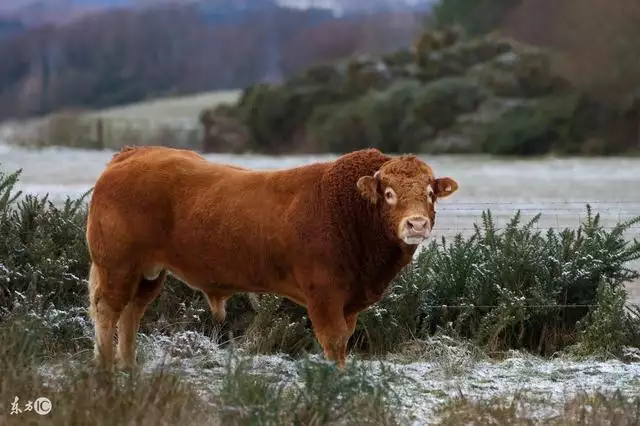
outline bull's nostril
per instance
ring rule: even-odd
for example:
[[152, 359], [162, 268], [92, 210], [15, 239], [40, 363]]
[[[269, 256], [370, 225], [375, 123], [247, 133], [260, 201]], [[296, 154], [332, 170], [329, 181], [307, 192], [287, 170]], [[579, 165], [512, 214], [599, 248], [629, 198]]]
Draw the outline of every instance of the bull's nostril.
[[423, 219], [408, 219], [410, 220], [407, 220], [408, 229], [414, 231], [421, 232], [425, 230], [427, 225], [427, 220]]

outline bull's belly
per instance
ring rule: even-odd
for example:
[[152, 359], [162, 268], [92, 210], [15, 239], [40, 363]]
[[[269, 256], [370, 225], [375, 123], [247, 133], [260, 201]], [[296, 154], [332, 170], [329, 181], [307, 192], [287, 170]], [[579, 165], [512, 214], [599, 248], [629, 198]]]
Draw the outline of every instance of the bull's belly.
[[255, 293], [271, 293], [290, 298], [297, 303], [304, 304], [305, 297], [289, 268], [280, 263], [267, 261], [250, 256], [233, 253], [217, 257], [205, 254], [187, 256], [181, 255], [179, 249], [172, 253], [168, 253], [155, 261], [149, 262], [144, 271], [145, 278], [152, 279], [163, 270], [167, 270], [170, 274], [190, 287], [210, 294], [229, 295], [240, 292]]

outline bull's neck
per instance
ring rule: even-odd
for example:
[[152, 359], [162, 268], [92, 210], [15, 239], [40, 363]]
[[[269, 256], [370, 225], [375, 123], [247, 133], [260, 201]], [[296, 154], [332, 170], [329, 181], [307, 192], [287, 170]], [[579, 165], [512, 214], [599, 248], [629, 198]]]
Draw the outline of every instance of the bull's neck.
[[[338, 199], [338, 205], [334, 205], [332, 211], [333, 230], [335, 247], [340, 247], [341, 255], [341, 261], [347, 266], [346, 270], [352, 271], [356, 274], [353, 278], [368, 286], [377, 286], [386, 284], [397, 271], [407, 255], [406, 251], [409, 247], [404, 247], [400, 242], [389, 234], [376, 206], [363, 199], [356, 189], [348, 194], [344, 191]], [[357, 187], [353, 182], [353, 188]]]

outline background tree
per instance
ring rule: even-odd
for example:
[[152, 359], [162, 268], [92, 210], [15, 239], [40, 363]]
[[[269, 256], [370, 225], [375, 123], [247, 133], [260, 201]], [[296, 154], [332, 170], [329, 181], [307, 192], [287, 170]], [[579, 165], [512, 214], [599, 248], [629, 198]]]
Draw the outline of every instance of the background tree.
[[509, 10], [517, 6], [522, 0], [440, 0], [433, 8], [433, 15], [431, 18], [432, 23], [441, 28], [459, 24], [469, 36], [486, 34], [499, 26]]

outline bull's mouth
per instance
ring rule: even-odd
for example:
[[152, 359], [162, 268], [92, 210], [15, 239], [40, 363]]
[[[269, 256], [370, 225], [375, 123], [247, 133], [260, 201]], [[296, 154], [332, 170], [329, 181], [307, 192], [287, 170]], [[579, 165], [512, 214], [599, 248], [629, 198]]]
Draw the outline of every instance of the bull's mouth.
[[398, 234], [399, 238], [407, 245], [419, 245], [431, 235], [431, 221], [426, 217], [422, 215], [412, 215], [407, 217], [401, 222]]
[[402, 239], [405, 244], [410, 245], [418, 245], [420, 244], [428, 238], [428, 234], [406, 234]]

